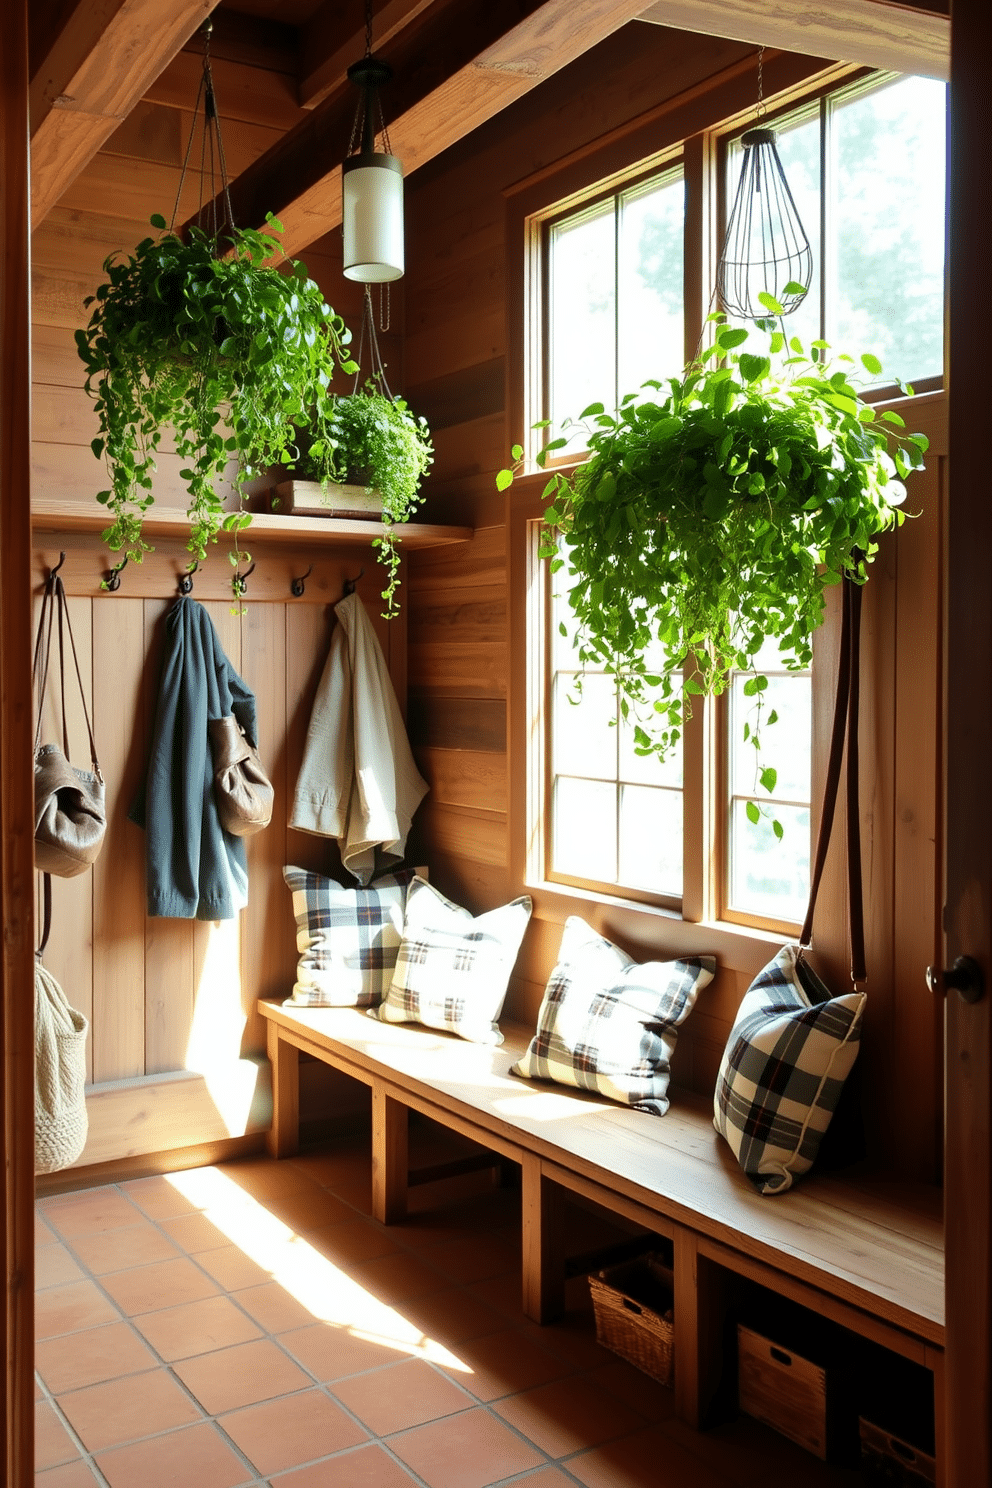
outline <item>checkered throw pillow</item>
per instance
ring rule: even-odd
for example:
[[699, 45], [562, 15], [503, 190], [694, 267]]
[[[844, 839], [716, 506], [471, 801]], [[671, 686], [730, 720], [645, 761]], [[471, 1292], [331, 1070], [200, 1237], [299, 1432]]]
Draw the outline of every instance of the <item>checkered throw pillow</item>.
[[503, 1041], [497, 1024], [508, 982], [531, 912], [532, 902], [527, 895], [476, 917], [450, 901], [420, 877], [415, 877], [409, 891], [402, 940], [391, 985], [382, 1004], [371, 1014], [386, 1022], [415, 1022], [433, 1028], [451, 1031], [472, 1042], [495, 1044]]
[[400, 943], [406, 898], [414, 873], [410, 870], [384, 877], [366, 888], [346, 888], [319, 874], [288, 866], [284, 868], [284, 879], [292, 892], [299, 956], [296, 985], [286, 1005], [371, 1007], [379, 1003], [388, 988]]
[[559, 958], [546, 987], [535, 1034], [525, 1055], [511, 1068], [513, 1073], [589, 1090], [660, 1117], [667, 1112], [670, 1062], [675, 1046], [678, 1026], [688, 1017], [699, 991], [713, 979], [716, 962], [710, 956], [639, 964], [577, 917], [566, 919]]
[[754, 979], [740, 1006], [722, 1061], [715, 1090], [714, 1123], [717, 1131], [727, 1139], [742, 1168], [764, 1194], [783, 1193], [812, 1166], [858, 1052], [865, 994], [853, 992], [834, 998], [806, 962], [797, 965], [797, 947], [788, 944]]

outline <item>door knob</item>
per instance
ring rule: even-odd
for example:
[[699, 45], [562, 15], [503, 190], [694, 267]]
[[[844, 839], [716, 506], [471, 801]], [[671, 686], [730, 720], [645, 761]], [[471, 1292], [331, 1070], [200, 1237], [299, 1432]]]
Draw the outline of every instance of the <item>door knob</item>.
[[984, 996], [984, 976], [981, 967], [974, 958], [967, 956], [959, 956], [950, 968], [928, 967], [926, 973], [927, 986], [934, 995], [946, 996], [949, 990], [957, 990], [963, 1001], [974, 1004]]

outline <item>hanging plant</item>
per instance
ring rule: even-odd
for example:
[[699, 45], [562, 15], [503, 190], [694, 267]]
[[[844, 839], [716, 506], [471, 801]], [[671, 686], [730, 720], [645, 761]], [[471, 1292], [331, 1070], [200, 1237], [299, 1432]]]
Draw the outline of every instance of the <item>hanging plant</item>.
[[[251, 521], [247, 510], [226, 511], [221, 491], [234, 461], [233, 487], [244, 501], [244, 484], [274, 464], [290, 464], [296, 455], [296, 422], [317, 409], [316, 439], [326, 434], [327, 389], [336, 370], [357, 371], [346, 350], [351, 337], [302, 263], [289, 259], [280, 271], [265, 263], [282, 250], [274, 234], [283, 229], [270, 213], [266, 231], [231, 228], [219, 257], [213, 236], [194, 226], [185, 240], [171, 231], [142, 241], [125, 261], [106, 260], [107, 280], [85, 304], [94, 306], [87, 328], [76, 332], [77, 349], [86, 367], [86, 391], [95, 398], [101, 429], [91, 448], [107, 465], [111, 486], [96, 495], [112, 518], [102, 537], [111, 549], [137, 562], [152, 548], [142, 537], [142, 521], [151, 504], [156, 457], [164, 431], [172, 429], [189, 493], [190, 553], [200, 562], [220, 530], [238, 532]], [[151, 225], [165, 230], [165, 220], [156, 214]], [[323, 475], [333, 474], [330, 452]]]
[[301, 465], [302, 474], [322, 480], [329, 465], [334, 480], [362, 485], [381, 494], [384, 534], [372, 541], [388, 574], [382, 594], [388, 618], [395, 614], [400, 557], [394, 525], [406, 522], [424, 498], [420, 486], [433, 457], [433, 445], [425, 418], [414, 415], [402, 398], [386, 396], [373, 377], [350, 396], [335, 396], [324, 411], [323, 432], [311, 432], [308, 453]]
[[[744, 691], [759, 702], [768, 682], [754, 662], [765, 639], [775, 638], [788, 667], [807, 668], [812, 660], [812, 635], [823, 618], [824, 590], [846, 575], [863, 584], [881, 532], [902, 523], [906, 476], [922, 466], [928, 442], [923, 434], [907, 434], [896, 411], [877, 412], [858, 394], [851, 357], [825, 363], [826, 342], [814, 342], [811, 354], [767, 320], [759, 322], [763, 351], [742, 350], [752, 334], [717, 315], [712, 345], [680, 377], [643, 384], [650, 396], [627, 395], [613, 414], [597, 402], [586, 408], [568, 436], [552, 439], [537, 456], [541, 466], [580, 430], [589, 453], [572, 472], [556, 472], [546, 485], [542, 553], [556, 572], [568, 563], [573, 579], [569, 593], [581, 662], [603, 667], [616, 679], [623, 717], [633, 717], [638, 751], [665, 753], [678, 741], [690, 698], [724, 692], [734, 670], [752, 672]], [[653, 670], [646, 659], [661, 643], [666, 659], [664, 670]], [[875, 379], [882, 369], [876, 356], [865, 354], [860, 364]], [[496, 480], [501, 490], [509, 486], [515, 472], [504, 469]], [[766, 293], [761, 301], [772, 316], [782, 308]], [[763, 784], [774, 789], [774, 772], [763, 771]]]

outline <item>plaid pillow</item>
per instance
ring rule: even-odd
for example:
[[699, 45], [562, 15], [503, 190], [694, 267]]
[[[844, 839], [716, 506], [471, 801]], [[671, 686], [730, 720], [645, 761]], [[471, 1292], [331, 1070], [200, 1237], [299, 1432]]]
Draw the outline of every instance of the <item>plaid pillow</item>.
[[797, 965], [797, 947], [787, 944], [753, 981], [740, 1006], [718, 1073], [714, 1103], [715, 1130], [727, 1139], [745, 1173], [755, 1181], [762, 1194], [783, 1193], [812, 1166], [858, 1052], [865, 994], [854, 992], [834, 998], [805, 961]]
[[292, 892], [300, 956], [293, 993], [286, 1005], [371, 1007], [381, 1001], [391, 979], [402, 934], [403, 915], [408, 888], [414, 876], [412, 869], [388, 876], [365, 888], [347, 888], [319, 874], [288, 866], [284, 868], [284, 879]]
[[477, 917], [451, 902], [420, 877], [415, 877], [409, 891], [402, 940], [391, 985], [381, 1006], [371, 1014], [387, 1022], [417, 1022], [429, 1027], [447, 1030], [473, 1042], [493, 1044], [503, 1042], [497, 1024], [508, 982], [531, 912], [532, 902], [527, 895]]
[[639, 964], [574, 915], [566, 920], [558, 962], [550, 976], [539, 1013], [536, 1033], [522, 1059], [512, 1066], [512, 1073], [579, 1087], [662, 1117], [667, 1112], [670, 1064], [679, 1026], [688, 1017], [699, 991], [712, 980], [716, 963], [712, 956]]

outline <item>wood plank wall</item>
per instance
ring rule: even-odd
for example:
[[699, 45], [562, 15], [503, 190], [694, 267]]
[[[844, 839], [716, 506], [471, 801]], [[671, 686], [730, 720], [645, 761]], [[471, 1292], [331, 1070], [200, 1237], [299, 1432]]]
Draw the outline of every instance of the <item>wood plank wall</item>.
[[[493, 478], [522, 432], [505, 390], [515, 382], [507, 365], [513, 246], [507, 242], [507, 193], [610, 133], [619, 137], [639, 115], [691, 91], [698, 116], [700, 85], [740, 60], [748, 50], [735, 44], [633, 24], [426, 167], [409, 180], [405, 366], [409, 402], [432, 421], [437, 454], [426, 511], [432, 520], [472, 523], [479, 530], [470, 551], [414, 554], [409, 582], [411, 735], [432, 792], [420, 816], [417, 843], [439, 887], [478, 912], [526, 890], [512, 875], [507, 806], [507, 684], [510, 668], [523, 662], [509, 651], [509, 603], [522, 603], [522, 590], [508, 588], [506, 515]], [[941, 597], [939, 579], [943, 469], [939, 454], [944, 405], [925, 414], [935, 447], [926, 481], [918, 481], [911, 504], [925, 513], [885, 544], [868, 589], [865, 622], [864, 816], [866, 893], [871, 979], [862, 1065], [868, 1144], [873, 1155], [907, 1176], [933, 1181], [940, 1173], [942, 1025], [921, 978], [939, 948], [938, 821]], [[674, 1078], [700, 1091], [711, 1092], [727, 1035], [749, 979], [769, 955], [768, 938], [743, 934], [727, 942], [720, 974], [681, 1034]], [[532, 1022], [559, 944], [561, 915], [539, 897], [511, 993], [512, 1012]], [[675, 953], [659, 919], [589, 903], [578, 911], [641, 958]], [[822, 898], [816, 945], [839, 990], [847, 986], [843, 887], [835, 851]], [[832, 642], [829, 630], [821, 639], [821, 667], [829, 674]]]
[[[286, 829], [287, 803], [296, 778], [312, 701], [345, 578], [366, 570], [358, 588], [379, 632], [400, 697], [405, 687], [405, 616], [388, 626], [379, 619], [382, 573], [370, 549], [247, 544], [256, 562], [243, 618], [232, 616], [227, 553], [211, 554], [195, 581], [194, 598], [205, 601], [233, 664], [256, 693], [263, 756], [278, 798], [272, 826], [249, 843], [250, 903], [239, 921], [216, 925], [146, 918], [144, 904], [144, 839], [126, 815], [144, 767], [156, 693], [163, 619], [188, 556], [178, 541], [161, 542], [140, 568], [129, 566], [116, 595], [99, 590], [110, 560], [97, 539], [48, 533], [34, 555], [35, 594], [63, 547], [69, 554], [63, 571], [107, 785], [109, 826], [105, 847], [92, 874], [54, 883], [54, 929], [45, 962], [89, 1020], [90, 1140], [77, 1167], [222, 1139], [268, 1125], [266, 1071], [255, 1083], [265, 1039], [252, 1009], [258, 995], [289, 995], [296, 957], [290, 897], [281, 877], [285, 862], [334, 873], [340, 862], [334, 844]], [[88, 318], [82, 302], [101, 283], [103, 258], [146, 237], [152, 212], [172, 215], [200, 72], [194, 41], [173, 63], [35, 233], [33, 294], [34, 412], [33, 503], [86, 502], [106, 482], [88, 446], [96, 426], [72, 335]], [[217, 40], [213, 47], [215, 80], [230, 168], [239, 171], [303, 114], [294, 101], [294, 59]], [[362, 291], [341, 275], [341, 239], [337, 233], [313, 245], [305, 260], [330, 302], [358, 333]], [[402, 388], [402, 286], [392, 290], [392, 328], [381, 346], [395, 387]], [[186, 506], [177, 460], [166, 443], [155, 485], [157, 503]], [[73, 757], [87, 758], [81, 716], [69, 688]], [[199, 180], [188, 178], [176, 221], [195, 209]], [[304, 598], [292, 598], [289, 581], [314, 564]], [[324, 1088], [317, 1079], [312, 1097], [315, 1111]], [[45, 713], [46, 738], [57, 721]]]

